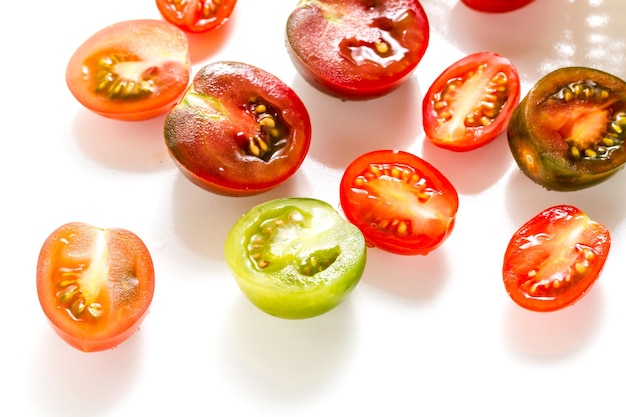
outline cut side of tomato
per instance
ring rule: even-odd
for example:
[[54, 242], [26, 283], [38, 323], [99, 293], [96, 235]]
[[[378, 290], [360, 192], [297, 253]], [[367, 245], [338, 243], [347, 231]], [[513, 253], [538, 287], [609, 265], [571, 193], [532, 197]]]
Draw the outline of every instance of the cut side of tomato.
[[189, 58], [188, 38], [182, 30], [166, 22], [155, 20], [130, 20], [113, 24], [97, 32], [80, 45], [68, 62], [66, 70], [66, 83], [71, 93], [86, 108], [100, 115], [114, 119], [132, 121], [149, 119], [166, 113], [180, 97], [189, 83], [191, 66]]
[[589, 187], [604, 181], [614, 175], [626, 165], [626, 148], [624, 144], [626, 137], [626, 82], [615, 76], [596, 69], [581, 67], [565, 67], [549, 73], [535, 84], [514, 111], [508, 126], [507, 132], [510, 149], [519, 168], [529, 178], [546, 189], [560, 191], [573, 191]]
[[168, 114], [165, 121], [165, 142], [174, 161], [185, 176], [198, 186], [218, 194], [232, 196], [244, 196], [262, 193], [278, 186], [294, 174], [300, 167], [309, 150], [311, 138], [311, 121], [307, 110], [302, 101], [290, 87], [273, 75], [255, 66], [238, 62], [214, 62], [203, 67], [196, 75], [182, 99]]
[[417, 156], [407, 152], [392, 150], [378, 150], [361, 155], [346, 168], [340, 184], [340, 203], [347, 219], [360, 229], [369, 245], [394, 253], [406, 255], [427, 254], [442, 244], [452, 231], [459, 203], [458, 195], [454, 187], [444, 175], [432, 165]]
[[261, 310], [271, 315], [287, 319], [301, 319], [314, 317], [327, 312], [341, 304], [359, 282], [365, 268], [366, 248], [363, 236], [355, 226], [347, 222], [326, 202], [308, 198], [282, 198], [265, 202], [254, 207], [242, 216], [228, 233], [225, 244], [225, 257], [237, 283], [247, 298]]
[[117, 346], [136, 332], [148, 312], [153, 297], [155, 282], [153, 262], [148, 249], [138, 236], [124, 229], [102, 229], [83, 223], [67, 223], [53, 231], [45, 241], [39, 253], [36, 277], [38, 296], [42, 308], [57, 334], [70, 345], [84, 352], [102, 351]]
[[503, 276], [505, 289], [515, 303], [529, 310], [545, 312], [558, 310], [573, 304], [587, 293], [600, 274], [609, 253], [611, 239], [608, 228], [592, 220], [578, 208], [567, 205], [560, 205], [546, 209], [530, 220], [514, 233], [504, 255]]
[[429, 141], [439, 147], [456, 151], [468, 151], [489, 143], [505, 131], [514, 108], [518, 105], [520, 97], [520, 80], [516, 67], [506, 58], [493, 52], [479, 52], [467, 56], [448, 67], [433, 83], [424, 97], [422, 111], [425, 134]]
[[286, 27], [287, 47], [291, 59], [301, 76], [313, 86], [330, 95], [353, 100], [374, 98], [389, 93], [403, 83], [413, 71], [421, 60], [429, 43], [430, 28], [425, 12], [418, 0], [391, 0], [387, 1], [365, 0], [301, 0], [289, 16]]
[[185, 31], [194, 33], [205, 32], [216, 29], [226, 23], [234, 10], [236, 4], [236, 0], [156, 0], [157, 7], [161, 15], [169, 22], [175, 25]]
[[531, 3], [534, 0], [461, 0], [464, 4], [473, 9], [478, 11], [492, 13], [501, 13], [508, 12], [519, 9]]

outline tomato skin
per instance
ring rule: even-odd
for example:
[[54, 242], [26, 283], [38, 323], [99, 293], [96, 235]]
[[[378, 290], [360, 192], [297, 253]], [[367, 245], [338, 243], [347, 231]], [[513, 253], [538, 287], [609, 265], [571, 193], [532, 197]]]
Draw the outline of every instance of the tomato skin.
[[429, 43], [430, 29], [425, 11], [417, 0], [393, 0], [382, 2], [367, 0], [306, 0], [300, 2], [290, 15], [286, 26], [287, 50], [295, 67], [302, 77], [314, 87], [328, 94], [346, 100], [365, 100], [385, 95], [400, 86], [410, 75], [423, 57]]
[[473, 9], [478, 11], [492, 13], [501, 13], [513, 11], [523, 7], [531, 3], [534, 0], [461, 0], [464, 4]]
[[207, 32], [218, 28], [226, 23], [234, 10], [236, 4], [236, 0], [223, 0], [219, 1], [211, 0], [185, 0], [181, 1], [171, 0], [156, 0], [157, 8], [164, 19], [185, 31], [194, 33]]
[[224, 251], [227, 262], [239, 287], [246, 297], [258, 308], [268, 314], [285, 319], [303, 319], [318, 316], [333, 309], [343, 302], [360, 281], [366, 263], [366, 249], [364, 237], [357, 228], [343, 219], [328, 203], [317, 199], [292, 197], [269, 200], [252, 208], [238, 219], [227, 235]]
[[453, 230], [459, 203], [458, 195], [454, 187], [444, 175], [433, 166], [417, 156], [407, 152], [395, 150], [377, 150], [359, 156], [346, 169], [340, 182], [340, 203], [346, 217], [362, 231], [369, 246], [377, 247], [388, 252], [404, 255], [425, 255], [440, 246]]
[[[44, 312], [56, 333], [70, 345], [81, 351], [92, 352], [110, 349], [122, 343], [138, 330], [149, 310], [155, 287], [154, 267], [150, 253], [139, 237], [127, 230], [117, 228], [103, 229], [80, 222], [62, 224], [45, 239], [39, 254], [36, 275], [36, 282], [39, 301]], [[81, 308], [81, 301], [85, 308]]]
[[[489, 143], [506, 130], [512, 112], [519, 102], [520, 96], [520, 81], [517, 69], [507, 58], [492, 52], [479, 52], [467, 56], [449, 66], [433, 83], [423, 99], [422, 112], [425, 133], [429, 141], [439, 147], [455, 151], [469, 151]], [[485, 103], [493, 105], [487, 107]], [[451, 84], [454, 88], [448, 89]]]
[[[181, 100], [168, 114], [165, 121], [165, 142], [174, 161], [185, 176], [198, 186], [217, 194], [231, 196], [246, 196], [263, 193], [283, 183], [298, 170], [309, 150], [311, 138], [311, 122], [307, 109], [293, 90], [275, 76], [259, 68], [241, 62], [215, 62], [207, 65], [198, 72]], [[269, 149], [261, 155], [263, 145]]]
[[66, 83], [73, 96], [86, 108], [102, 116], [118, 120], [129, 121], [147, 120], [166, 113], [178, 99], [188, 85], [191, 69], [188, 40], [184, 32], [171, 24], [159, 20], [141, 19], [118, 22], [104, 28], [93, 34], [79, 46], [70, 59], [66, 68]]
[[602, 182], [614, 175], [625, 166], [626, 160], [626, 82], [606, 72], [584, 67], [564, 67], [547, 74], [534, 85], [513, 112], [507, 131], [509, 146], [516, 163], [524, 174], [536, 183], [549, 190], [564, 191], [573, 191], [589, 187]]
[[601, 273], [610, 249], [611, 240], [609, 230], [602, 225], [592, 220], [578, 208], [567, 205], [558, 205], [547, 209], [535, 216], [514, 233], [505, 252], [503, 266], [503, 278], [505, 289], [515, 303], [529, 310], [541, 312], [548, 312], [558, 310], [573, 304], [587, 293]]

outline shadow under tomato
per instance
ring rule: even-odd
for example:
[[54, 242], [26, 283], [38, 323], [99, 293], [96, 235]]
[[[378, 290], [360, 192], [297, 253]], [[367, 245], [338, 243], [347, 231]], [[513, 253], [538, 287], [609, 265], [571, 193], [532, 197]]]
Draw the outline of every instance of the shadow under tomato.
[[505, 341], [515, 353], [528, 359], [552, 362], [557, 359], [565, 359], [583, 349], [591, 340], [595, 331], [602, 320], [604, 312], [603, 305], [602, 285], [598, 282], [589, 291], [586, 295], [575, 304], [558, 311], [543, 313], [529, 311], [518, 306], [511, 301], [504, 312], [502, 325]]
[[151, 172], [161, 170], [170, 167], [170, 160], [163, 136], [164, 115], [150, 120], [133, 122], [119, 121], [103, 117], [84, 109], [80, 109], [75, 119], [72, 133], [77, 144], [87, 157], [106, 167], [127, 172]]
[[50, 329], [38, 345], [39, 350], [34, 357], [38, 363], [32, 367], [34, 371], [30, 384], [34, 389], [32, 402], [42, 409], [40, 415], [62, 417], [107, 415], [115, 409], [120, 399], [128, 394], [128, 390], [132, 387], [140, 372], [140, 358], [142, 354], [143, 346], [140, 330], [116, 348], [107, 351], [86, 353], [69, 346]]
[[[205, 32], [195, 33], [187, 32], [189, 44], [190, 58], [192, 65], [200, 64], [218, 53], [231, 35], [236, 25], [237, 14], [235, 9], [229, 19], [221, 26], [215, 29]], [[192, 77], [196, 74], [191, 74]]]
[[223, 336], [219, 338], [221, 345], [225, 379], [224, 383], [230, 384], [246, 398], [292, 409], [296, 415], [306, 406], [307, 401], [315, 401], [332, 387], [331, 381], [346, 367], [356, 343], [353, 308], [349, 298], [336, 308], [320, 316], [301, 320], [289, 320], [273, 317], [259, 310], [241, 294], [230, 313], [223, 315], [226, 319], [222, 326]]
[[380, 149], [392, 149], [405, 150], [411, 146], [422, 129], [421, 120], [421, 103], [419, 87], [414, 76], [410, 77], [398, 88], [385, 96], [363, 101], [345, 101], [321, 92], [310, 85], [297, 74], [291, 84], [293, 90], [297, 93], [308, 109], [313, 127], [313, 137], [309, 154], [329, 167], [343, 169], [358, 156], [369, 151]]

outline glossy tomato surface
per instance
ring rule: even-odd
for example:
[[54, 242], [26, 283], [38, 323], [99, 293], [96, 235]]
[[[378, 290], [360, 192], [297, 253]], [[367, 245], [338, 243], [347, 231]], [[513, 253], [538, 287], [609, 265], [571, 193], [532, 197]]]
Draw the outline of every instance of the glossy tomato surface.
[[519, 9], [526, 5], [531, 3], [534, 0], [461, 0], [464, 4], [473, 9], [481, 12], [498, 13], [508, 12]]
[[185, 176], [200, 187], [218, 194], [236, 196], [259, 194], [280, 185], [298, 170], [309, 150], [311, 137], [311, 123], [308, 111], [301, 100], [291, 88], [275, 76], [255, 66], [238, 62], [214, 62], [203, 67], [196, 75], [181, 101], [169, 113], [165, 122], [165, 141], [172, 157]]
[[546, 209], [530, 220], [514, 233], [504, 255], [503, 278], [506, 291], [517, 304], [527, 309], [542, 312], [554, 311], [571, 305], [583, 296], [597, 279], [605, 263], [609, 252], [611, 239], [607, 228], [591, 219], [578, 208], [567, 205], [560, 205]]
[[155, 20], [131, 20], [116, 23], [102, 29], [94, 34], [81, 44], [69, 60], [66, 69], [66, 83], [74, 97], [88, 109], [103, 116], [120, 120], [145, 120], [163, 114], [169, 110], [187, 87], [190, 76], [190, 63], [187, 37], [182, 30], [166, 22]]
[[513, 110], [518, 105], [520, 97], [520, 81], [517, 69], [507, 58], [493, 52], [479, 52], [467, 56], [449, 66], [433, 83], [424, 97], [422, 111], [425, 135], [436, 146], [456, 151], [466, 151], [474, 149], [492, 141], [506, 129]]
[[561, 191], [574, 191], [592, 186], [608, 179], [624, 167], [626, 162], [626, 149], [623, 144], [626, 137], [626, 82], [611, 74], [595, 69], [583, 67], [564, 67], [549, 73], [537, 82], [514, 111], [507, 130], [509, 145], [514, 158], [521, 171], [532, 180], [547, 189]]
[[362, 233], [353, 225], [347, 222], [326, 202], [309, 198], [282, 198], [265, 202], [254, 207], [242, 216], [228, 233], [225, 244], [225, 257], [241, 290], [254, 305], [270, 315], [290, 319], [302, 319], [317, 316], [327, 312], [341, 304], [359, 282], [365, 267], [366, 257], [366, 247]]
[[299, 3], [289, 17], [286, 27], [287, 47], [294, 65], [303, 78], [320, 90], [343, 99], [366, 99], [384, 95], [399, 86], [417, 66], [427, 49], [430, 33], [429, 23], [425, 12], [418, 0], [391, 0], [387, 1], [365, 0], [304, 0]]
[[36, 277], [38, 297], [42, 308], [57, 334], [70, 345], [82, 351], [101, 351], [117, 346], [137, 331], [147, 313], [153, 297], [155, 282], [153, 262], [148, 249], [139, 237], [129, 231], [117, 228], [107, 229], [98, 228], [84, 223], [77, 222], [65, 224], [53, 231], [45, 241], [39, 253]]
[[458, 195], [454, 187], [442, 173], [426, 161], [411, 153], [393, 150], [379, 150], [364, 154], [355, 159], [346, 169], [340, 182], [340, 203], [346, 218], [360, 229], [369, 245], [394, 253], [406, 255], [426, 255], [443, 243], [452, 231], [454, 225], [459, 202]]
[[236, 0], [156, 0], [156, 4], [160, 13], [167, 21], [188, 32], [205, 32], [216, 29], [226, 23], [234, 10], [236, 4]]

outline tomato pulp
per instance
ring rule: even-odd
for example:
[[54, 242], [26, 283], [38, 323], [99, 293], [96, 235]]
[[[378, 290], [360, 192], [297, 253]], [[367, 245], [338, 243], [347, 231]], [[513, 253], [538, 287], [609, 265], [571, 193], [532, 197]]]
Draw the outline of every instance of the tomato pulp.
[[70, 91], [79, 102], [88, 109], [103, 116], [120, 120], [145, 120], [166, 113], [187, 87], [190, 76], [190, 63], [187, 37], [183, 31], [168, 23], [156, 20], [132, 20], [113, 24], [97, 32], [81, 44], [69, 60], [66, 70], [66, 83]]
[[291, 60], [302, 77], [315, 87], [326, 93], [345, 99], [368, 99], [387, 94], [404, 82], [416, 67], [427, 49], [430, 34], [429, 23], [425, 12], [418, 0], [391, 0], [382, 2], [369, 0], [302, 0], [289, 16], [286, 27], [287, 46]]
[[454, 187], [444, 175], [432, 165], [417, 156], [407, 152], [392, 150], [377, 150], [359, 156], [346, 169], [340, 182], [340, 203], [347, 219], [358, 227], [363, 233], [368, 244], [390, 252], [404, 255], [427, 254], [442, 244], [452, 231], [459, 203], [458, 195]]
[[148, 249], [138, 236], [124, 229], [102, 229], [83, 223], [67, 223], [53, 231], [45, 241], [39, 253], [36, 277], [38, 297], [42, 308], [57, 334], [70, 345], [82, 351], [99, 351], [112, 348], [120, 344], [137, 331], [147, 313], [153, 297], [155, 282], [153, 263]]
[[483, 12], [496, 13], [501, 13], [508, 12], [519, 9], [526, 5], [531, 3], [534, 0], [461, 0], [464, 4], [473, 9], [479, 11]]
[[505, 252], [503, 266], [503, 277], [505, 289], [515, 303], [529, 310], [544, 312], [557, 310], [571, 305], [584, 296], [599, 276], [609, 252], [611, 239], [607, 228], [591, 219], [578, 208], [567, 205], [560, 205], [546, 209], [531, 219], [514, 233]]
[[236, 0], [156, 0], [156, 4], [160, 13], [167, 21], [188, 32], [207, 32], [218, 28], [226, 23], [234, 10], [236, 4]]

